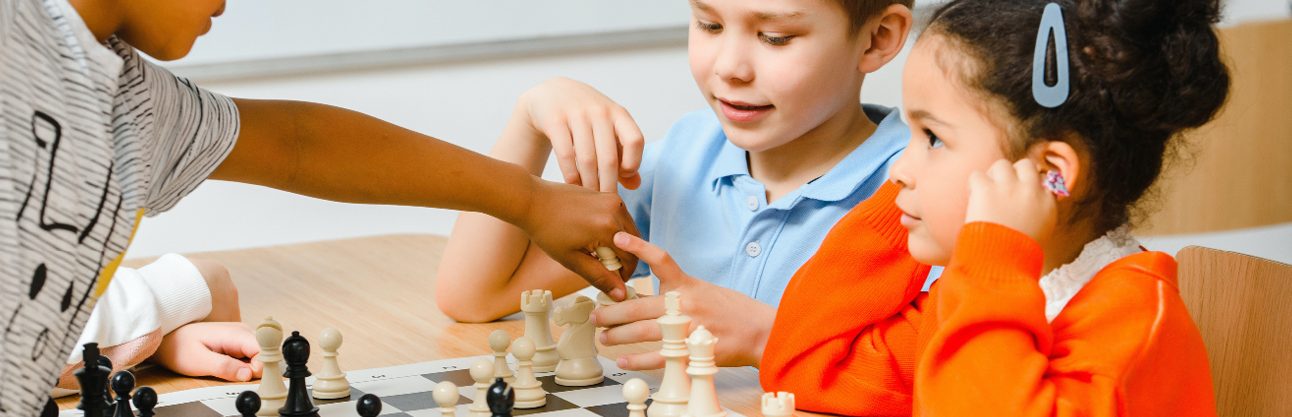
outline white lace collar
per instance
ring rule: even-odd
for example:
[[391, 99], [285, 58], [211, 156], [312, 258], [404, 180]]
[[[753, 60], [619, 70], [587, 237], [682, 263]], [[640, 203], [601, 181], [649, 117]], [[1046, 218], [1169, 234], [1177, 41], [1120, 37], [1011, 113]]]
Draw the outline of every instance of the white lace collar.
[[1077, 259], [1054, 270], [1040, 279], [1039, 284], [1047, 299], [1045, 313], [1048, 321], [1052, 322], [1074, 296], [1100, 271], [1108, 265], [1122, 258], [1142, 251], [1140, 243], [1129, 234], [1130, 226], [1122, 226], [1087, 244]]

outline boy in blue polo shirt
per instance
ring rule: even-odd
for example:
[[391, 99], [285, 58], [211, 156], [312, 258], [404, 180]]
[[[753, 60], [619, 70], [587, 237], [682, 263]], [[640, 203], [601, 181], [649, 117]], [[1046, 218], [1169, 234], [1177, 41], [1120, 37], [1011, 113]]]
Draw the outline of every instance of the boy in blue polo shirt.
[[[716, 358], [722, 366], [757, 365], [781, 295], [792, 276], [815, 252], [831, 227], [858, 203], [871, 196], [887, 179], [888, 169], [910, 138], [896, 109], [861, 104], [858, 99], [865, 75], [881, 68], [901, 51], [912, 24], [909, 0], [794, 0], [790, 1], [693, 0], [689, 55], [693, 76], [712, 109], [690, 112], [675, 123], [663, 140], [643, 148], [641, 134], [624, 109], [586, 85], [565, 79], [550, 80], [521, 95], [511, 121], [490, 155], [541, 173], [553, 149], [567, 181], [608, 192], [618, 190], [645, 239], [670, 253], [675, 264], [649, 266], [639, 263], [635, 276], [656, 275], [660, 292], [678, 290], [684, 294], [683, 312], [722, 339]], [[543, 255], [520, 230], [486, 216], [463, 213], [456, 224], [437, 278], [437, 303], [445, 314], [462, 321], [488, 321], [517, 312], [519, 292], [543, 287], [559, 298], [587, 285]], [[592, 314], [597, 325], [607, 327], [600, 341], [612, 345], [661, 339], [655, 319], [665, 312], [660, 297], [649, 297], [599, 309]], [[658, 353], [621, 356], [618, 365], [626, 369], [658, 368], [664, 364]]]

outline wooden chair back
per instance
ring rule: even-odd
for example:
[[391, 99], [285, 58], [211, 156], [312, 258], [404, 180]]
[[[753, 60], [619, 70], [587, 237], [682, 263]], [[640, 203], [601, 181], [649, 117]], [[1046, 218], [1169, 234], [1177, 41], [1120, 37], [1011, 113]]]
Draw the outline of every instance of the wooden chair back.
[[1217, 411], [1220, 416], [1292, 416], [1292, 266], [1247, 255], [1189, 245], [1178, 253], [1180, 293], [1203, 338], [1208, 351], [1217, 403]]

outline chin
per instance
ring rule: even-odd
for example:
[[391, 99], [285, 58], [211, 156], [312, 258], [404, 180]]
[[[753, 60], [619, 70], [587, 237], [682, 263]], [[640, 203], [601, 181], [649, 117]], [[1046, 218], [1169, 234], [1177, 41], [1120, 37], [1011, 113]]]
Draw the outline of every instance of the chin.
[[908, 239], [908, 249], [913, 258], [924, 265], [943, 266], [947, 266], [950, 257], [949, 254], [936, 244], [918, 238], [912, 234]]

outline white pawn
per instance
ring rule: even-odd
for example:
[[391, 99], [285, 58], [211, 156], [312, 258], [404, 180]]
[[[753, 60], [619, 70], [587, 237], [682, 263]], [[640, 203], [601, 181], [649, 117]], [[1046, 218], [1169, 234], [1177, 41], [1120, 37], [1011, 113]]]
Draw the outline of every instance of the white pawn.
[[690, 364], [687, 369], [687, 373], [691, 376], [691, 389], [685, 417], [726, 417], [728, 412], [720, 407], [713, 377], [719, 370], [715, 363], [714, 352], [718, 339], [701, 324], [691, 335], [687, 340], [687, 345], [690, 352]]
[[616, 271], [622, 268], [622, 265], [613, 250], [608, 247], [596, 247], [595, 252], [601, 263], [610, 271]]
[[628, 402], [629, 417], [645, 417], [644, 411], [647, 407], [645, 403], [649, 395], [649, 389], [646, 383], [642, 380], [638, 378], [633, 378], [626, 383], [623, 388], [623, 393], [624, 397]]
[[487, 392], [492, 382], [494, 373], [493, 364], [489, 359], [481, 358], [476, 361], [472, 366], [469, 373], [475, 382], [476, 395], [474, 401], [469, 407], [468, 417], [492, 417], [492, 413], [487, 404]]
[[556, 343], [551, 334], [550, 325], [550, 316], [553, 306], [552, 295], [550, 291], [542, 290], [523, 291], [521, 298], [521, 309], [526, 315], [526, 328], [524, 336], [530, 338], [536, 345], [537, 352], [534, 358], [533, 372], [551, 372], [555, 370], [560, 358], [556, 351]]
[[257, 393], [261, 399], [262, 405], [256, 416], [278, 416], [278, 409], [284, 406], [288, 390], [283, 380], [280, 363], [283, 359], [280, 346], [283, 339], [282, 326], [271, 317], [268, 317], [257, 326], [256, 337], [261, 349], [257, 359], [263, 363], [263, 377]]
[[502, 378], [509, 384], [513, 384], [515, 380], [514, 374], [506, 359], [508, 347], [511, 343], [511, 339], [509, 335], [505, 330], [500, 329], [492, 332], [489, 338], [489, 344], [493, 351], [494, 361], [494, 378]]
[[[601, 306], [607, 306], [617, 304], [618, 302], [613, 300], [606, 293], [596, 293], [596, 302]], [[626, 294], [625, 301], [638, 298], [635, 288], [630, 285], [626, 285]]]
[[345, 373], [341, 371], [337, 360], [338, 350], [343, 340], [341, 333], [335, 328], [327, 328], [322, 331], [319, 338], [324, 358], [322, 368], [313, 386], [313, 398], [327, 400], [346, 398], [350, 396], [350, 384]]
[[795, 401], [794, 394], [786, 392], [773, 393], [769, 392], [762, 395], [762, 411], [765, 417], [789, 417], [795, 412]]
[[459, 396], [458, 387], [453, 383], [449, 381], [443, 381], [436, 385], [433, 391], [433, 398], [439, 407], [442, 417], [455, 417], [456, 406]]
[[532, 409], [546, 406], [546, 393], [543, 389], [541, 384], [535, 377], [532, 368], [532, 359], [537, 351], [535, 345], [528, 337], [520, 337], [513, 343], [512, 354], [516, 357], [518, 365], [516, 380], [512, 385], [515, 394], [514, 409]]

